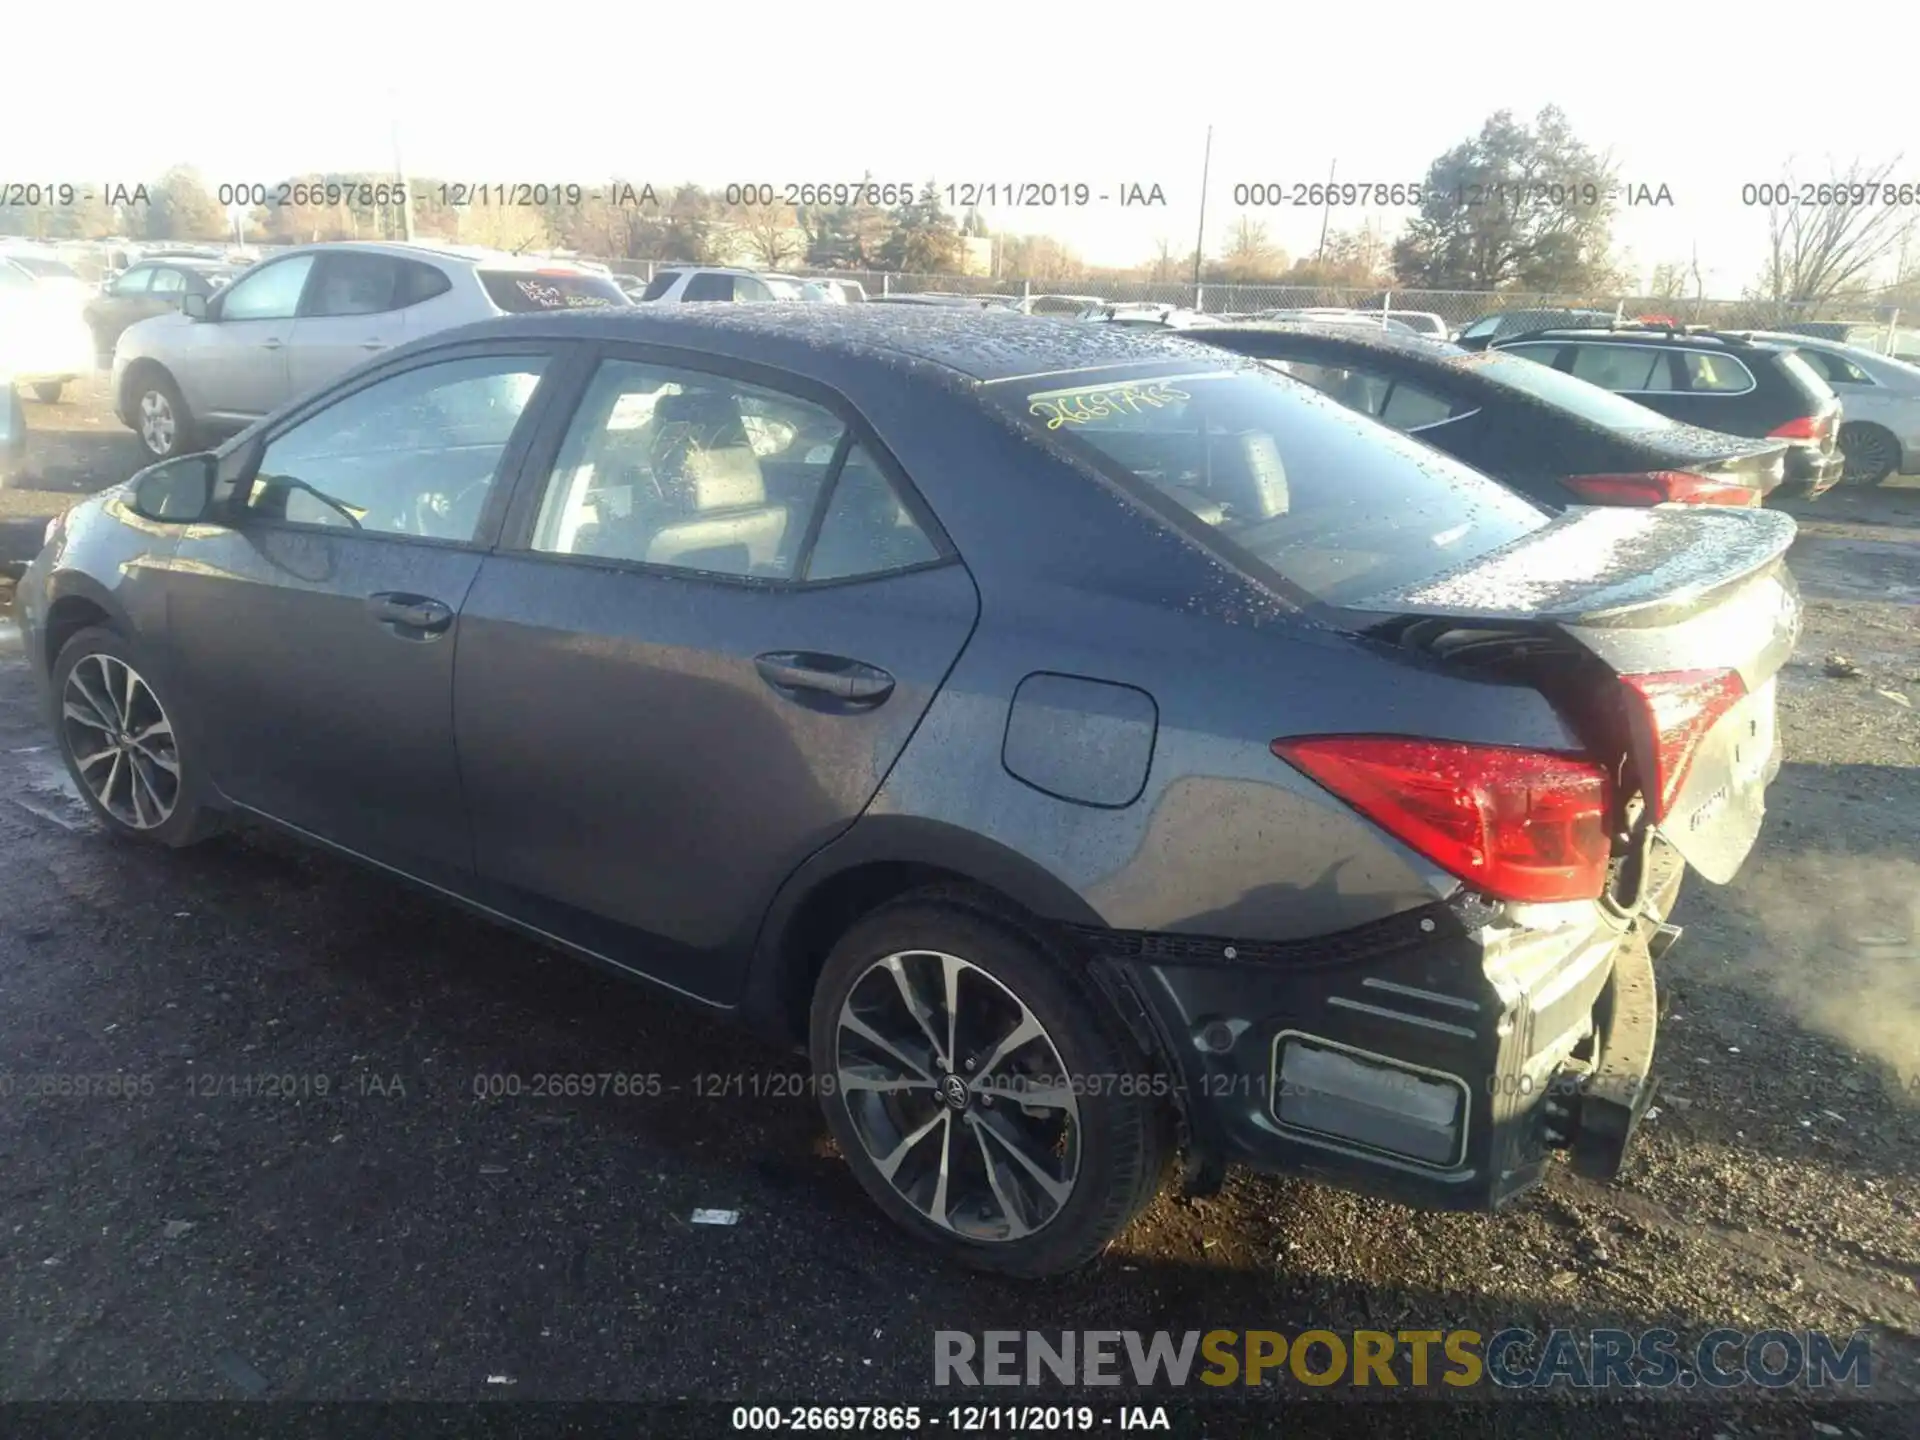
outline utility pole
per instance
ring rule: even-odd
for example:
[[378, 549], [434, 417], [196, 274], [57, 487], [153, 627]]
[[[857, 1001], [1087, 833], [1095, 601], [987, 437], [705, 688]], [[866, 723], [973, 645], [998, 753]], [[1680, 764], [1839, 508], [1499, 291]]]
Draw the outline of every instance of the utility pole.
[[1323, 261], [1332, 199], [1332, 187], [1337, 168], [1337, 156], [1330, 166], [1327, 196], [1323, 209], [1323, 216], [1315, 260], [1316, 266]]
[[411, 243], [415, 238], [410, 185], [402, 159], [398, 110], [398, 92], [390, 92], [391, 137], [392, 141], [394, 173], [401, 189], [401, 212], [403, 239]]
[[1195, 309], [1201, 308], [1201, 272], [1203, 260], [1207, 193], [1209, 177], [1212, 126], [1208, 125], [1206, 136], [1200, 197], [1199, 226], [1194, 257], [1192, 278]]

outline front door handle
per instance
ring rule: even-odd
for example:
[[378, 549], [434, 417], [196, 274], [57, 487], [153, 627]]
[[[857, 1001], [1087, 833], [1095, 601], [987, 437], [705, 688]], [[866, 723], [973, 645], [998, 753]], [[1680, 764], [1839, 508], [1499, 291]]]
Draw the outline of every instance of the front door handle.
[[375, 340], [370, 340], [362, 343], [361, 348], [368, 351], [377, 351], [382, 350], [388, 347], [386, 342]]
[[276, 339], [271, 339], [262, 342], [262, 348], [271, 351], [282, 349], [283, 342]]
[[368, 608], [377, 622], [390, 626], [407, 638], [422, 638], [443, 633], [450, 627], [455, 612], [445, 603], [428, 597], [398, 592], [380, 592], [368, 597]]
[[844, 657], [810, 652], [770, 652], [756, 657], [755, 665], [764, 680], [776, 690], [786, 694], [805, 693], [842, 701], [859, 708], [873, 708], [888, 698], [895, 686], [894, 676], [878, 667]]

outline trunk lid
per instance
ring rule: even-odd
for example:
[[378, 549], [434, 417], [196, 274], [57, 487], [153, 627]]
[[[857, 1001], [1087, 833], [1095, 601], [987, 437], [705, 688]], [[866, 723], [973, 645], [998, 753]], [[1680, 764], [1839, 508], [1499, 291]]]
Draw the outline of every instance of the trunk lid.
[[1366, 633], [1390, 635], [1432, 654], [1484, 663], [1494, 659], [1539, 685], [1581, 730], [1601, 759], [1618, 766], [1623, 801], [1640, 796], [1631, 827], [1652, 826], [1708, 881], [1732, 880], [1758, 836], [1766, 789], [1779, 765], [1774, 682], [1798, 639], [1802, 612], [1796, 585], [1782, 561], [1797, 529], [1790, 516], [1767, 510], [1662, 506], [1649, 508], [1577, 507], [1506, 546], [1418, 583], [1375, 593], [1342, 606]]

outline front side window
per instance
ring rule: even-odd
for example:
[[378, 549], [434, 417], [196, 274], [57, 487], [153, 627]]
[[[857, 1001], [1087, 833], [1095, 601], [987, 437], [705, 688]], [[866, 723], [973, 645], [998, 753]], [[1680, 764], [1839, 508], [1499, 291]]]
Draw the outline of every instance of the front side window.
[[1546, 514], [1497, 481], [1306, 388], [1260, 369], [1117, 378], [1099, 371], [1052, 380], [1034, 389], [1005, 382], [987, 387], [1043, 444], [1095, 465], [1130, 489], [1146, 486], [1202, 523], [1202, 533], [1316, 598], [1336, 604], [1377, 589], [1415, 583], [1510, 542], [1546, 523]]
[[294, 317], [315, 258], [311, 253], [269, 263], [237, 281], [225, 291], [220, 310], [220, 320], [227, 321], [288, 319]]
[[444, 361], [405, 371], [358, 390], [279, 435], [266, 448], [248, 494], [247, 509], [259, 517], [293, 523], [449, 541], [471, 541], [511, 437], [538, 384], [545, 358], [537, 355], [497, 355]]
[[1835, 352], [1801, 348], [1793, 352], [1829, 384], [1837, 383], [1868, 386], [1876, 383], [1864, 370], [1845, 357]]
[[550, 480], [532, 542], [533, 550], [554, 554], [588, 556], [729, 576], [784, 580], [796, 579], [804, 534], [840, 452], [845, 426], [831, 411], [774, 391], [711, 374], [625, 361], [608, 361], [599, 368], [573, 420]]
[[185, 290], [185, 276], [177, 269], [161, 269], [154, 272], [151, 287], [151, 294], [158, 295], [177, 296]]

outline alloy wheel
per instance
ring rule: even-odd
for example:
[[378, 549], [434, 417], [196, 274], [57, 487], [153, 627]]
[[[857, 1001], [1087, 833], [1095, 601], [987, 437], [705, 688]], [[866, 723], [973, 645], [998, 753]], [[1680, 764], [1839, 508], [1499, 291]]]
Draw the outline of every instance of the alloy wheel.
[[1897, 459], [1891, 437], [1874, 427], [1847, 426], [1842, 429], [1840, 442], [1844, 463], [1842, 482], [1857, 484], [1876, 483], [1896, 469]]
[[171, 722], [149, 684], [130, 666], [112, 654], [97, 652], [84, 656], [69, 673], [61, 695], [63, 738], [78, 774], [100, 806], [120, 822], [135, 830], [152, 830], [170, 819], [180, 798], [180, 771], [178, 751]]
[[169, 397], [157, 389], [144, 391], [140, 398], [139, 407], [140, 422], [139, 431], [144, 445], [155, 455], [165, 455], [172, 449], [177, 433], [177, 423]]
[[902, 951], [874, 962], [852, 985], [837, 1017], [835, 1052], [837, 1088], [868, 1159], [898, 1195], [931, 1222], [970, 1241], [1005, 1242], [1029, 1237], [1057, 1217], [1073, 1192], [1080, 1166], [1081, 1130], [1077, 1097], [1057, 1047], [1029, 1006], [992, 975], [962, 958], [936, 951]]

